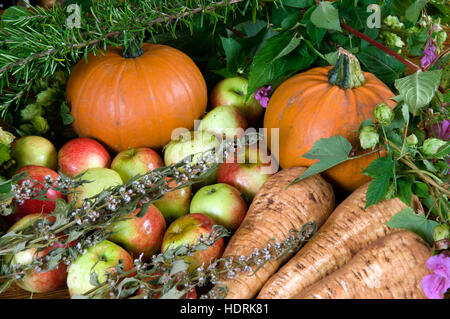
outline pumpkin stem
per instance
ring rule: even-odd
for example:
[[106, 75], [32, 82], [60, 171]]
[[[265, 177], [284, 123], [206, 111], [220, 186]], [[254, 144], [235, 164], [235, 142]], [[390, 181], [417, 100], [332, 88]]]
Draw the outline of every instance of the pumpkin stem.
[[128, 58], [136, 58], [140, 56], [144, 53], [141, 41], [140, 41], [135, 37], [131, 37], [128, 41], [128, 45], [126, 49], [123, 52], [123, 57]]
[[333, 68], [328, 72], [328, 82], [333, 85], [336, 85], [344, 89], [348, 89], [357, 88], [365, 84], [365, 79], [362, 72], [358, 59], [353, 55], [344, 49], [339, 47], [338, 54], [338, 58], [337, 62]]

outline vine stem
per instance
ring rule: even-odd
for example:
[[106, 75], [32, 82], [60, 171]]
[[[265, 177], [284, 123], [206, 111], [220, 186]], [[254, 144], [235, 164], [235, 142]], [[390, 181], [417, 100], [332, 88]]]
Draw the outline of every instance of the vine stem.
[[413, 69], [415, 71], [421, 70], [421, 68], [417, 65], [411, 61], [407, 59], [373, 39], [353, 28], [341, 22], [340, 24], [342, 28], [356, 36], [368, 42], [376, 47], [380, 49], [384, 52], [390, 55], [409, 68]]

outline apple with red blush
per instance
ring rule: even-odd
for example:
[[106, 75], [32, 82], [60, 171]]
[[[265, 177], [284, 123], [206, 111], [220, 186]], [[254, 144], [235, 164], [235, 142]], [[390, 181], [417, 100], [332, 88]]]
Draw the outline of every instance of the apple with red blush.
[[115, 222], [107, 229], [113, 233], [107, 239], [125, 248], [134, 258], [139, 258], [142, 253], [143, 260], [148, 260], [153, 255], [160, 252], [161, 247], [164, 234], [166, 230], [166, 223], [164, 218], [160, 211], [153, 205], [150, 205], [146, 213], [145, 213], [140, 217], [142, 207], [138, 208], [134, 211]]
[[80, 137], [71, 140], [65, 143], [58, 152], [58, 163], [57, 168], [59, 172], [69, 177], [74, 177], [80, 174], [90, 168], [102, 168], [109, 167], [111, 162], [111, 158], [105, 147], [97, 141], [91, 138], [84, 137]]

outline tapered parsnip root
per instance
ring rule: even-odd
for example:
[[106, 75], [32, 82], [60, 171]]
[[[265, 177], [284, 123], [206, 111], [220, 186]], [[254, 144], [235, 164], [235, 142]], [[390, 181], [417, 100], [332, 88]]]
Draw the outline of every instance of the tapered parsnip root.
[[[259, 299], [289, 299], [317, 281], [323, 278], [345, 264], [359, 251], [376, 240], [396, 230], [384, 225], [390, 218], [408, 206], [396, 198], [373, 205], [364, 210], [366, 203], [366, 192], [368, 187], [368, 183], [356, 190], [336, 208], [326, 222], [319, 230], [316, 236], [310, 241], [277, 272], [266, 282], [257, 297]], [[413, 207], [421, 205], [415, 197]]]
[[[300, 230], [307, 222], [316, 222], [318, 227], [323, 224], [334, 208], [335, 199], [332, 187], [319, 175], [313, 176], [293, 185], [287, 187], [293, 180], [301, 175], [307, 169], [303, 167], [294, 167], [279, 172], [267, 180], [255, 196], [245, 218], [231, 239], [224, 252], [223, 257], [233, 256], [235, 258], [242, 256], [249, 256], [256, 248], [261, 249], [265, 247], [269, 240], [274, 239], [277, 243], [285, 240], [290, 234], [290, 230]], [[239, 273], [234, 279], [224, 279], [220, 282], [228, 287], [227, 299], [246, 299], [254, 297], [268, 278], [277, 270], [282, 263], [292, 256], [291, 254], [283, 258], [269, 261], [253, 275]]]
[[330, 275], [312, 285], [293, 298], [296, 299], [422, 299], [426, 298], [421, 287], [421, 279], [430, 273], [425, 261], [431, 256], [431, 250], [418, 235], [409, 231], [397, 231], [377, 240], [354, 256], [347, 264]]

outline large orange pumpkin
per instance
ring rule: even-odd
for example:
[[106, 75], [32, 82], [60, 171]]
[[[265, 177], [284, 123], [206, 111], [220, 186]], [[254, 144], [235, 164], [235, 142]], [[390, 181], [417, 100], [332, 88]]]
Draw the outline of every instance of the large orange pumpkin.
[[[388, 87], [371, 73], [362, 72], [357, 58], [341, 48], [336, 66], [317, 67], [291, 77], [277, 88], [271, 97], [264, 118], [264, 126], [267, 130], [268, 145], [271, 145], [271, 128], [279, 128], [279, 155], [277, 159], [283, 169], [295, 166], [309, 166], [318, 161], [301, 157], [309, 151], [316, 141], [321, 138], [328, 138], [335, 135], [341, 135], [348, 139], [356, 152], [356, 155], [363, 154], [362, 150], [358, 150], [359, 140], [357, 131], [362, 121], [373, 117], [372, 113], [375, 106], [383, 101], [394, 108], [395, 104], [391, 99], [394, 95]], [[357, 159], [345, 162], [328, 170], [323, 174], [325, 178], [342, 190], [348, 192], [352, 191], [370, 179], [361, 173], [378, 155], [372, 154]]]
[[74, 68], [67, 83], [66, 97], [71, 107], [71, 113], [74, 119], [73, 126], [79, 136], [96, 138], [118, 153], [130, 147], [135, 148], [140, 147], [161, 148], [171, 140], [172, 130], [181, 127], [189, 129], [194, 128], [194, 120], [198, 119], [205, 113], [207, 102], [207, 90], [205, 80], [195, 63], [184, 53], [174, 48], [164, 45], [144, 43], [139, 53], [124, 57], [120, 48], [109, 47], [104, 55], [88, 55], [88, 64], [82, 58]]

